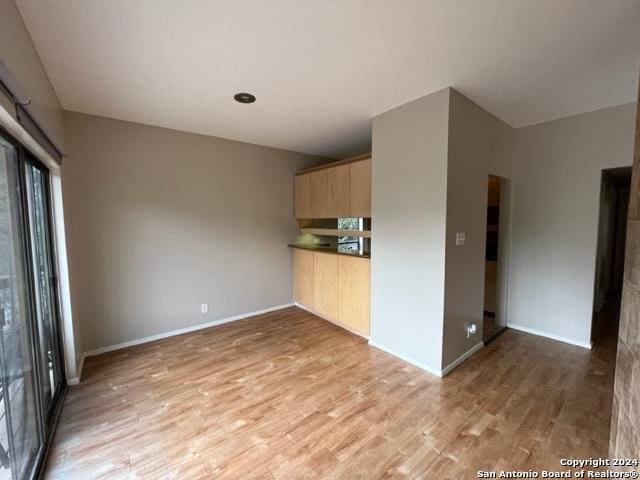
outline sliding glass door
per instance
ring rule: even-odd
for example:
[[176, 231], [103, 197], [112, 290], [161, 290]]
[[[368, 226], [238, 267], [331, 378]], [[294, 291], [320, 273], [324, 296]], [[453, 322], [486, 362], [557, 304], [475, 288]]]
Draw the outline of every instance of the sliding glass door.
[[26, 245], [23, 227], [18, 152], [15, 147], [0, 137], [0, 350], [0, 360], [2, 375], [0, 398], [0, 414], [3, 418], [0, 442], [0, 459], [2, 467], [0, 478], [23, 478], [32, 466], [42, 442], [38, 428], [36, 388], [33, 355], [33, 339], [29, 311], [28, 274], [26, 268]]
[[41, 384], [41, 389], [47, 421], [51, 420], [55, 401], [62, 388], [62, 369], [57, 322], [56, 307], [54, 291], [55, 285], [55, 278], [53, 271], [48, 210], [48, 171], [38, 164], [35, 159], [27, 154], [25, 158], [25, 186], [29, 216], [28, 220], [30, 237], [33, 278], [38, 344], [38, 359], [42, 373]]
[[41, 464], [53, 430], [55, 415], [60, 404], [65, 385], [63, 371], [55, 289], [55, 279], [50, 234], [50, 220], [48, 204], [48, 171], [32, 156], [0, 131], [0, 480], [32, 478]]

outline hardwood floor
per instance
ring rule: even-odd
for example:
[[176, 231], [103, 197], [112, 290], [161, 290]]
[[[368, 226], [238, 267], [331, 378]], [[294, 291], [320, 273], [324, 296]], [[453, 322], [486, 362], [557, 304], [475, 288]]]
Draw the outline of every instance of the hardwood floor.
[[132, 478], [221, 479], [377, 478], [474, 479], [478, 469], [560, 469], [559, 458], [606, 456], [612, 395], [614, 351], [607, 342], [590, 351], [539, 337], [508, 330], [444, 379], [439, 379], [368, 345], [364, 340], [302, 310], [294, 307], [260, 316], [87, 359], [82, 385], [70, 388], [44, 478], [55, 479]]
[[498, 334], [505, 329], [505, 327], [496, 323], [495, 318], [485, 314], [483, 321], [483, 341], [486, 343], [490, 341], [494, 337]]

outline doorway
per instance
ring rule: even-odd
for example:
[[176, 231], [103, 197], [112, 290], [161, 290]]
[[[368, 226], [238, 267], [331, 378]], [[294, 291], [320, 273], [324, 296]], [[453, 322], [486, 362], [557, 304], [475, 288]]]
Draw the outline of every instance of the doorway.
[[487, 188], [486, 240], [485, 257], [485, 275], [483, 325], [483, 341], [487, 343], [503, 331], [507, 325], [507, 295], [510, 222], [510, 206], [511, 184], [509, 179], [489, 174]]
[[612, 341], [617, 337], [624, 268], [624, 259], [626, 235], [626, 224], [630, 194], [631, 174], [631, 166], [602, 170], [600, 198], [598, 233], [598, 244], [596, 258], [596, 270], [594, 284], [594, 296], [592, 328], [592, 343], [601, 345], [608, 341]]

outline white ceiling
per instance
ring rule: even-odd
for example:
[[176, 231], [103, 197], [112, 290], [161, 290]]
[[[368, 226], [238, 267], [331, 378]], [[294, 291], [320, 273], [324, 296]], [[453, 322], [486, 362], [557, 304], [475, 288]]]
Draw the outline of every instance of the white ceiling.
[[[135, 0], [16, 0], [47, 71], [65, 109], [338, 158], [369, 150], [371, 117], [446, 86], [453, 86], [515, 128], [635, 100], [640, 59], [640, 0]], [[245, 106], [232, 101], [234, 92], [254, 92], [257, 103]]]

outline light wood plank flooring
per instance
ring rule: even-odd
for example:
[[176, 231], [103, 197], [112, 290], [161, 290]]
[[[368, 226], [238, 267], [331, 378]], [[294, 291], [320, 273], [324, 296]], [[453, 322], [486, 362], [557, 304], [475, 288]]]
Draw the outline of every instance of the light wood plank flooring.
[[483, 341], [486, 343], [490, 341], [494, 337], [504, 330], [505, 327], [497, 324], [494, 317], [489, 316], [485, 314], [483, 321]]
[[614, 350], [610, 341], [592, 351], [509, 330], [442, 380], [370, 346], [364, 340], [293, 306], [284, 310], [87, 359], [83, 382], [69, 391], [44, 478], [55, 479], [131, 478], [222, 479], [376, 478], [472, 479], [478, 469], [559, 469], [558, 458], [606, 455], [612, 394]]

